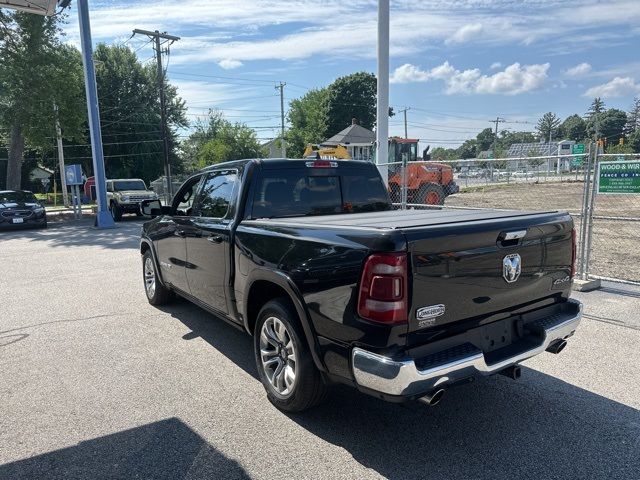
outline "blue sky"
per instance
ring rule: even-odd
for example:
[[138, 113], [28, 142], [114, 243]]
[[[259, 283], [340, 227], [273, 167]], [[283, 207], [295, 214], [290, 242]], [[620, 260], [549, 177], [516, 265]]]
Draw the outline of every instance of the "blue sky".
[[[640, 96], [640, 0], [576, 1], [538, 0], [391, 0], [391, 104], [398, 109], [409, 106], [409, 135], [432, 145], [455, 146], [491, 124], [497, 115], [508, 120], [500, 127], [516, 130], [533, 130], [538, 117], [550, 110], [563, 117], [573, 113], [583, 114], [594, 96], [602, 96], [607, 106], [628, 110], [635, 96]], [[279, 117], [278, 81], [286, 82], [285, 99], [301, 97], [310, 88], [326, 86], [337, 77], [361, 70], [375, 72], [377, 0], [298, 0], [286, 1], [214, 0], [150, 1], [96, 0], [90, 2], [94, 42], [125, 43], [137, 52], [140, 59], [148, 62], [154, 53], [144, 37], [129, 38], [133, 28], [166, 31], [182, 38], [172, 46], [168, 74], [186, 101], [192, 121], [212, 107], [223, 111], [230, 120], [247, 122], [265, 140], [276, 136]], [[77, 20], [73, 4], [66, 29], [69, 41], [78, 44]], [[391, 118], [391, 134], [404, 133], [400, 117]]]

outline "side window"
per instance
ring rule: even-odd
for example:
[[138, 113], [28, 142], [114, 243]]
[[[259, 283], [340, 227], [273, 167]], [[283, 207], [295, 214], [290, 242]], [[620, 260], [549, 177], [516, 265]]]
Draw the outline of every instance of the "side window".
[[107, 189], [106, 187], [107, 192], [113, 192], [113, 183], [111, 182], [107, 182]]
[[192, 216], [192, 209], [197, 191], [200, 183], [201, 177], [199, 176], [191, 179], [185, 184], [181, 188], [174, 198], [172, 204], [175, 216]]
[[205, 179], [196, 208], [197, 213], [203, 217], [216, 218], [223, 218], [227, 215], [234, 193], [237, 180], [237, 173], [234, 171], [221, 171], [212, 173]]

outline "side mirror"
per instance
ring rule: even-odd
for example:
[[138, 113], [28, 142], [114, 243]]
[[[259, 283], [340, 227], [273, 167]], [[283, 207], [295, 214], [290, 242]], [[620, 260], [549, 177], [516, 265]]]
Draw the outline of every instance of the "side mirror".
[[166, 213], [169, 213], [171, 208], [166, 206], [163, 207], [159, 200], [145, 200], [140, 203], [140, 210], [143, 215], [148, 216], [153, 218]]

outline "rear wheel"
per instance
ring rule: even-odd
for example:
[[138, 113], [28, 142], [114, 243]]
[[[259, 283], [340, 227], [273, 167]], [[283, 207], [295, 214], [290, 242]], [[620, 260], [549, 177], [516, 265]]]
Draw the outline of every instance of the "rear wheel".
[[150, 250], [147, 250], [142, 257], [143, 267], [143, 277], [146, 296], [150, 304], [155, 305], [162, 305], [168, 303], [172, 297], [172, 292], [159, 281], [153, 258]]
[[256, 362], [260, 378], [272, 404], [282, 411], [299, 412], [319, 404], [325, 397], [326, 387], [314, 363], [300, 327], [298, 316], [286, 298], [269, 301], [260, 311], [254, 333], [254, 346]]
[[418, 200], [422, 203], [429, 205], [443, 205], [445, 197], [444, 190], [441, 185], [436, 184], [432, 183], [428, 183], [421, 186], [418, 191]]

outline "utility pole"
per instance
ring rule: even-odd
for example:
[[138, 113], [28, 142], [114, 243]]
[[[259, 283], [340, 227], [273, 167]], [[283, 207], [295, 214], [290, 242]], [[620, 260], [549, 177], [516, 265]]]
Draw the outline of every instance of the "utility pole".
[[[495, 122], [495, 127], [494, 140], [492, 146], [492, 156], [494, 160], [495, 158], [495, 152], [498, 136], [498, 129], [499, 123], [505, 122], [506, 120], [505, 119], [498, 116], [497, 115]], [[490, 177], [492, 181], [493, 179], [493, 166], [494, 162], [489, 162], [490, 168]]]
[[69, 202], [66, 182], [65, 167], [62, 136], [60, 124], [59, 119], [58, 111], [58, 107], [54, 102], [55, 122], [56, 133], [57, 139], [57, 143], [59, 163], [60, 176], [61, 184], [61, 188], [63, 196], [63, 203], [65, 207], [69, 207]]
[[407, 111], [410, 110], [410, 107], [406, 107], [402, 110], [400, 110], [404, 115], [404, 125], [405, 139], [408, 139], [407, 119]]
[[156, 53], [157, 73], [157, 80], [159, 93], [161, 114], [161, 123], [160, 128], [163, 144], [164, 168], [167, 185], [167, 189], [165, 193], [165, 201], [169, 205], [173, 196], [171, 174], [171, 169], [169, 155], [169, 144], [167, 131], [166, 112], [165, 75], [162, 65], [162, 52], [163, 54], [161, 39], [171, 44], [180, 39], [180, 37], [170, 35], [165, 32], [161, 33], [157, 30], [153, 31], [134, 29], [133, 34], [140, 34], [145, 35], [154, 41], [154, 49]]
[[499, 123], [502, 123], [506, 121], [505, 119], [498, 116], [495, 121], [495, 135], [494, 140], [493, 147], [495, 150], [495, 145], [497, 141], [498, 133], [498, 129]]
[[281, 152], [282, 158], [286, 158], [286, 151], [285, 132], [285, 128], [284, 105], [284, 87], [286, 83], [281, 82], [274, 88], [279, 89], [280, 93], [281, 118]]

